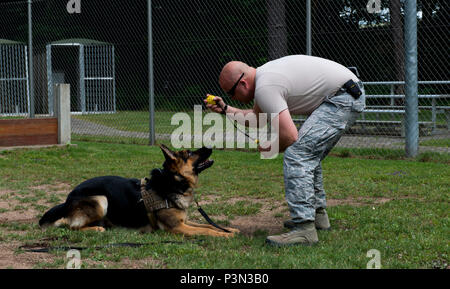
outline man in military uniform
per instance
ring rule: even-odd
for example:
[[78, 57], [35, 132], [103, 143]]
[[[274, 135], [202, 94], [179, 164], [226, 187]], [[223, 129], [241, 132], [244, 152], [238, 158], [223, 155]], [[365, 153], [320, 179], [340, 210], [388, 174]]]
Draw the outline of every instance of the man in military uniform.
[[[317, 57], [302, 55], [292, 55], [271, 61], [257, 68], [251, 67], [242, 62], [236, 61], [229, 62], [223, 67], [219, 79], [220, 86], [231, 98], [244, 103], [254, 102], [253, 109], [243, 110], [225, 104], [221, 97], [215, 97], [216, 105], [206, 104], [214, 112], [232, 114], [269, 113], [278, 115], [279, 131], [278, 139], [279, 150], [284, 152], [284, 179], [286, 200], [290, 209], [291, 219], [283, 224], [292, 231], [280, 235], [268, 236], [266, 242], [271, 245], [280, 246], [297, 244], [310, 245], [318, 242], [317, 229], [330, 229], [330, 224], [326, 210], [326, 200], [323, 182], [321, 162], [338, 141], [346, 129], [353, 124], [365, 105], [365, 96], [362, 83], [354, 73], [347, 68], [333, 61]], [[309, 116], [298, 132], [290, 114]], [[260, 145], [258, 150], [263, 151], [268, 150]]]

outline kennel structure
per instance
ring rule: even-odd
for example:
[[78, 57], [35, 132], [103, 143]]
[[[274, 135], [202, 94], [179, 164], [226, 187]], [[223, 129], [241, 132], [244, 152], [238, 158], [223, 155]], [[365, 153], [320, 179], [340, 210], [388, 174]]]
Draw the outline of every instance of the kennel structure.
[[115, 66], [115, 56], [114, 47], [112, 44], [89, 39], [66, 39], [47, 44], [46, 49], [48, 92], [48, 100], [49, 114], [53, 115], [54, 111], [54, 101], [53, 88], [56, 83], [69, 83], [71, 88], [71, 113], [75, 114], [104, 113], [116, 113]]
[[30, 112], [30, 107], [29, 83], [27, 45], [23, 43], [10, 40], [0, 39], [0, 115], [26, 115]]

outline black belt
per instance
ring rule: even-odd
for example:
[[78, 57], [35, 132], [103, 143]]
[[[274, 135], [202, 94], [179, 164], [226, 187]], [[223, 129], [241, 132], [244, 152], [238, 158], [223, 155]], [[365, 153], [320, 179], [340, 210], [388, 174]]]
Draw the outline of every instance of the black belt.
[[350, 94], [353, 98], [357, 100], [362, 94], [362, 92], [359, 86], [361, 84], [362, 87], [362, 83], [360, 82], [356, 83], [352, 80], [349, 80], [341, 87], [335, 95], [335, 96], [340, 95], [344, 93], [346, 93]]

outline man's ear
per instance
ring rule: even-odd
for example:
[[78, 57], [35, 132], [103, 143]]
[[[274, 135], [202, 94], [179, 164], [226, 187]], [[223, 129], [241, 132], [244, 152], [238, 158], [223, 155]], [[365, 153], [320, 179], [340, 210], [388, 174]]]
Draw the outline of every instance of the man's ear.
[[164, 155], [166, 160], [169, 161], [175, 161], [176, 159], [175, 155], [174, 154], [168, 147], [163, 144], [161, 144], [159, 145]]

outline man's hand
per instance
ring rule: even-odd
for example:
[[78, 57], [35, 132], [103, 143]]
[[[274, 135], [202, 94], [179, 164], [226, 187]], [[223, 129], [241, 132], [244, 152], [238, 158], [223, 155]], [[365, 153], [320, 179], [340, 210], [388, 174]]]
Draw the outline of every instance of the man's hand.
[[218, 96], [214, 96], [214, 100], [216, 104], [215, 105], [211, 104], [208, 103], [206, 99], [203, 100], [207, 108], [208, 108], [217, 113], [222, 113], [223, 109], [225, 106], [225, 104], [222, 98]]

